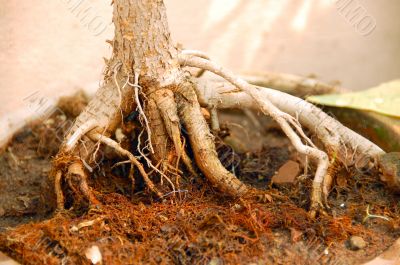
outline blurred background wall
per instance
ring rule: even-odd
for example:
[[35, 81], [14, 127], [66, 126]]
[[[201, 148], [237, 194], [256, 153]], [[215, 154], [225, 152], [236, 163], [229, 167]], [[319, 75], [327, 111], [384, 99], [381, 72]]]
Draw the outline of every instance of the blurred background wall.
[[[400, 77], [400, 1], [396, 0], [377, 1], [373, 0], [201, 0], [197, 1], [165, 0], [168, 12], [173, 39], [187, 48], [203, 50], [220, 63], [238, 72], [261, 71], [271, 71], [284, 72], [302, 75], [314, 75], [324, 81], [340, 81], [343, 87], [355, 90], [371, 87], [381, 82]], [[113, 27], [111, 23], [112, 9], [110, 1], [86, 0], [32, 0], [28, 1], [0, 0], [0, 96], [0, 119], [5, 119], [5, 114], [15, 109], [26, 108], [28, 98], [35, 92], [46, 100], [82, 88], [97, 89], [103, 67], [103, 58], [110, 55], [111, 49], [105, 41], [113, 37]]]

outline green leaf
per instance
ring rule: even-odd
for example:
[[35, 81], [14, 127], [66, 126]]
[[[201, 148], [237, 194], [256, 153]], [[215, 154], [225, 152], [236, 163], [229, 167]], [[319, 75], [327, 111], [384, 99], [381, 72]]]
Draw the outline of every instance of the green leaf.
[[394, 80], [389, 82], [381, 84], [379, 86], [362, 91], [339, 94], [333, 94], [307, 97], [307, 100], [313, 103], [329, 106], [349, 108], [372, 111], [391, 116], [400, 117], [400, 80]]

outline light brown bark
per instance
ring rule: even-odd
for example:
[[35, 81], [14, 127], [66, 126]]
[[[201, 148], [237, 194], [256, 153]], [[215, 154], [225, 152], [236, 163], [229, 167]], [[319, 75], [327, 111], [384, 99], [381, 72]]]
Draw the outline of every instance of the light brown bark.
[[176, 59], [177, 55], [177, 51], [171, 41], [166, 14], [165, 7], [162, 0], [114, 0], [114, 9], [113, 20], [115, 27], [115, 37], [113, 43], [114, 52], [113, 61], [120, 61], [123, 65], [123, 72], [133, 75], [136, 71], [142, 78], [148, 79], [161, 84], [153, 84], [156, 86], [165, 86], [175, 82], [171, 77], [175, 75], [179, 66]]

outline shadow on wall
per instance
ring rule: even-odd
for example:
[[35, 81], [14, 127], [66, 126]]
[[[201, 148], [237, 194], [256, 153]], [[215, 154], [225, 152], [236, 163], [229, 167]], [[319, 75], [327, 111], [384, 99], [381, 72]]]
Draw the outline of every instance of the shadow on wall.
[[264, 44], [268, 43], [269, 35], [273, 33], [275, 29], [286, 34], [289, 39], [291, 34], [301, 35], [307, 32], [307, 28], [316, 14], [324, 12], [329, 6], [341, 14], [343, 18], [356, 33], [362, 36], [367, 36], [373, 33], [376, 27], [376, 20], [361, 3], [354, 1], [309, 0], [297, 1], [284, 0], [280, 1], [263, 1], [223, 0], [221, 1], [212, 1], [208, 11], [207, 17], [201, 31], [205, 39], [212, 39], [212, 44], [217, 44], [226, 43], [228, 50], [224, 55], [224, 61], [232, 54], [236, 54], [241, 55], [240, 65], [245, 68], [251, 68], [259, 57], [257, 56], [265, 54], [264, 50], [269, 48]]
[[395, 0], [380, 2], [369, 0], [259, 0], [248, 1], [244, 0], [233, 0], [203, 1], [201, 7], [192, 5], [177, 5], [178, 1], [169, 0], [167, 4], [171, 24], [175, 39], [182, 43], [185, 47], [206, 50], [213, 58], [237, 71], [271, 71], [286, 72], [303, 75], [315, 74], [324, 81], [341, 80], [344, 87], [357, 90], [370, 87], [385, 81], [396, 78], [400, 75], [400, 62], [394, 58], [400, 58], [400, 48], [397, 44], [400, 39], [400, 21], [396, 18], [400, 3]]

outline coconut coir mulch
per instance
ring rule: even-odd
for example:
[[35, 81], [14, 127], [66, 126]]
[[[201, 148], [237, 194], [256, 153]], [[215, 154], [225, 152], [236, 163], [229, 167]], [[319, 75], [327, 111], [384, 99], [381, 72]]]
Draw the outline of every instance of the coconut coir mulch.
[[[0, 249], [24, 264], [92, 264], [85, 254], [90, 247], [97, 246], [101, 252], [102, 264], [311, 264], [358, 264], [379, 254], [400, 235], [399, 197], [390, 193], [380, 184], [375, 172], [359, 172], [341, 169], [337, 173], [336, 185], [328, 199], [332, 210], [314, 220], [307, 215], [311, 177], [299, 176], [296, 182], [278, 186], [269, 182], [277, 169], [288, 160], [300, 160], [288, 145], [286, 140], [273, 126], [262, 132], [267, 137], [260, 140], [261, 148], [257, 151], [238, 154], [220, 140], [230, 134], [229, 143], [235, 140], [234, 128], [242, 130], [247, 126], [232, 126], [232, 121], [226, 122], [228, 130], [218, 137], [218, 151], [225, 166], [236, 173], [246, 183], [269, 191], [273, 195], [262, 200], [236, 200], [225, 196], [212, 188], [203, 178], [197, 179], [187, 176], [180, 181], [180, 192], [169, 194], [160, 200], [150, 194], [139, 177], [133, 190], [128, 177], [129, 165], [113, 167], [115, 163], [124, 159], [106, 153], [103, 161], [91, 176], [90, 184], [101, 203], [98, 207], [88, 207], [83, 201], [81, 207], [67, 201], [67, 206], [71, 208], [62, 213], [54, 214], [55, 198], [48, 174], [51, 167], [51, 157], [55, 155], [61, 140], [60, 124], [77, 116], [73, 100], [61, 103], [64, 114], [57, 113], [45, 121], [35, 121], [17, 132], [2, 152], [0, 159]], [[349, 249], [348, 240], [353, 235], [363, 237], [368, 247], [355, 251]], [[371, 213], [387, 217], [389, 221], [379, 218], [371, 218], [363, 222], [368, 204]], [[233, 122], [243, 121], [242, 117]]]

